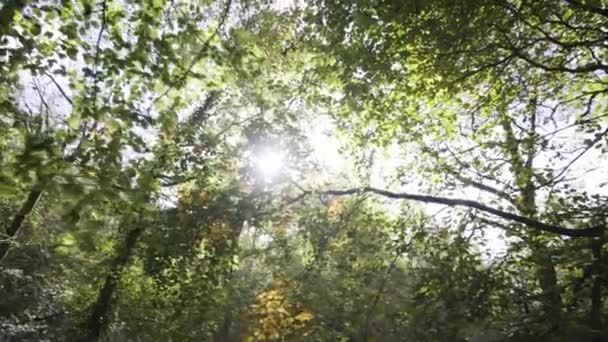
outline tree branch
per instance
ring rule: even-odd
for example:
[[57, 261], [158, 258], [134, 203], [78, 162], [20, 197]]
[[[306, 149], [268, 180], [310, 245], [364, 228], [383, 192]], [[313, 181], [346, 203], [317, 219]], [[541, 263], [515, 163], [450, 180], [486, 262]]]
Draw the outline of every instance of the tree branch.
[[573, 165], [585, 154], [598, 143], [608, 134], [608, 128], [597, 135], [595, 139], [590, 142], [579, 154], [575, 157], [556, 175], [546, 182], [541, 184], [536, 187], [537, 189], [554, 183], [563, 175], [566, 173], [569, 168]]
[[42, 194], [42, 190], [32, 190], [16, 215], [14, 217], [9, 226], [7, 227], [6, 232], [8, 239], [0, 241], [0, 264], [8, 254], [12, 241], [9, 241], [18, 235], [27, 217], [34, 209]]
[[73, 105], [73, 103], [72, 101], [64, 90], [50, 73], [45, 73], [51, 80], [57, 88], [61, 94], [64, 99], [71, 105]]
[[511, 203], [513, 202], [513, 197], [504, 191], [495, 188], [486, 184], [474, 180], [461, 175], [456, 173], [452, 173], [454, 177], [465, 185], [468, 185], [480, 190], [490, 193], [498, 197], [508, 201]]
[[573, 7], [579, 9], [606, 17], [608, 17], [608, 9], [595, 7], [590, 5], [586, 3], [583, 3], [577, 0], [563, 0]]
[[580, 66], [574, 67], [568, 67], [564, 65], [553, 66], [551, 65], [546, 65], [538, 61], [534, 60], [524, 53], [516, 48], [510, 48], [514, 55], [519, 58], [523, 60], [529, 64], [534, 67], [539, 68], [548, 72], [564, 72], [576, 74], [581, 73], [588, 73], [598, 71], [603, 71], [608, 72], [608, 66], [603, 64], [595, 63], [591, 63]]
[[566, 228], [560, 226], [544, 223], [531, 218], [508, 212], [488, 206], [482, 203], [472, 200], [425, 195], [406, 193], [398, 193], [372, 187], [362, 187], [360, 188], [354, 188], [343, 190], [328, 190], [319, 193], [323, 195], [336, 196], [344, 196], [365, 193], [372, 193], [394, 199], [402, 199], [428, 203], [441, 204], [449, 206], [462, 206], [472, 208], [494, 215], [503, 219], [520, 223], [531, 228], [555, 234], [572, 237], [594, 237], [601, 236], [604, 231], [604, 227], [598, 226], [580, 229]]

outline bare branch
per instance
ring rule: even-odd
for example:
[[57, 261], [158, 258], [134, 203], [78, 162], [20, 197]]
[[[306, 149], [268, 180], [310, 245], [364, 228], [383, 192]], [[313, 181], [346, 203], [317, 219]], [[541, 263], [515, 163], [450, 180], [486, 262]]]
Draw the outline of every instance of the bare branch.
[[578, 120], [576, 121], [572, 124], [568, 125], [558, 128], [555, 130], [545, 134], [541, 137], [545, 138], [547, 137], [556, 135], [556, 134], [568, 129], [575, 127], [584, 125], [608, 116], [608, 112], [604, 114], [584, 120]]
[[537, 189], [553, 183], [563, 175], [566, 173], [569, 168], [573, 165], [585, 154], [605, 137], [608, 133], [608, 128], [602, 132], [596, 135], [596, 138], [589, 143], [579, 154], [575, 157], [556, 175], [546, 182], [541, 184], [536, 187]]
[[46, 76], [48, 76], [57, 88], [65, 100], [71, 105], [73, 105], [73, 103], [72, 101], [67, 94], [59, 84], [54, 78], [51, 74], [47, 73], [46, 72]]

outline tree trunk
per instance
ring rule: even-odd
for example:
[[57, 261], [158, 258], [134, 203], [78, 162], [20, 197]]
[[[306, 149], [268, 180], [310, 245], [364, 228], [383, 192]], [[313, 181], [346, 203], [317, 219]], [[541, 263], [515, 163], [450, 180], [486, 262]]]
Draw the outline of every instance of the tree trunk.
[[542, 302], [545, 315], [545, 318], [550, 325], [551, 331], [557, 333], [561, 323], [561, 292], [557, 283], [557, 275], [554, 262], [551, 257], [544, 248], [538, 248], [532, 252], [537, 255], [534, 256], [538, 268], [537, 275], [542, 293]]
[[12, 243], [12, 239], [18, 236], [28, 215], [31, 214], [42, 195], [42, 190], [32, 190], [28, 195], [27, 199], [26, 199], [6, 230], [6, 238], [2, 238], [0, 241], [0, 264], [8, 254]]
[[228, 311], [225, 315], [222, 325], [214, 335], [213, 340], [215, 342], [228, 342], [231, 340], [230, 337], [230, 333], [232, 322], [230, 312]]
[[[529, 123], [529, 131], [524, 140], [520, 143], [512, 128], [512, 120], [506, 116], [502, 119], [502, 126], [505, 131], [505, 138], [507, 145], [506, 153], [509, 157], [514, 178], [520, 191], [520, 198], [514, 203], [520, 213], [530, 218], [537, 218], [538, 210], [536, 201], [537, 189], [534, 180], [535, 169], [534, 162], [537, 151], [536, 121], [537, 99], [533, 96], [528, 104], [528, 108], [530, 112]], [[550, 335], [558, 336], [561, 323], [561, 292], [558, 286], [555, 264], [551, 256], [550, 251], [546, 246], [537, 244], [534, 239], [537, 235], [543, 233], [533, 232], [526, 237], [532, 239], [532, 258], [537, 267], [536, 274], [542, 293], [541, 298], [544, 314], [544, 320], [550, 325]]]
[[111, 312], [111, 307], [113, 298], [120, 279], [120, 275], [122, 270], [127, 263], [134, 250], [136, 243], [143, 232], [144, 228], [140, 226], [128, 232], [125, 238], [124, 247], [116, 256], [111, 265], [110, 272], [107, 276], [103, 286], [99, 293], [97, 300], [92, 306], [90, 315], [86, 323], [87, 335], [82, 341], [94, 341], [98, 340], [106, 329], [109, 323], [109, 316]]
[[601, 239], [594, 239], [591, 243], [591, 247], [593, 258], [593, 270], [592, 279], [591, 300], [590, 323], [594, 336], [594, 342], [598, 342], [603, 341], [602, 337], [603, 333], [603, 328], [601, 316], [602, 298], [602, 278], [601, 255], [601, 251], [603, 243]]
[[[551, 256], [551, 252], [548, 247], [532, 242], [532, 258], [537, 268], [536, 273], [542, 293], [541, 298], [544, 314], [544, 319], [549, 325], [550, 335], [557, 336], [561, 335], [559, 331], [562, 324], [561, 317], [562, 300], [560, 287], [559, 289], [555, 263]], [[536, 214], [536, 207], [535, 200], [524, 200], [525, 205], [520, 211], [533, 218]], [[534, 196], [534, 190], [530, 190], [524, 189], [522, 195], [524, 199], [528, 196]], [[543, 233], [533, 232], [530, 237], [533, 239], [538, 235]]]

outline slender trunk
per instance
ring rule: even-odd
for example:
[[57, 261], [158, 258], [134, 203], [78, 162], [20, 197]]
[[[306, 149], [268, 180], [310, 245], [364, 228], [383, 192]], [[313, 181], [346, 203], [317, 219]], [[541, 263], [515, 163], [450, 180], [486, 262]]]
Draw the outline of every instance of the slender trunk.
[[92, 306], [91, 313], [86, 323], [88, 334], [82, 341], [94, 341], [98, 340], [109, 324], [109, 316], [111, 312], [111, 306], [120, 278], [121, 271], [127, 263], [135, 248], [136, 243], [143, 232], [144, 228], [140, 226], [128, 232], [125, 238], [124, 247], [116, 256], [111, 265], [110, 272], [106, 278], [103, 286], [99, 293], [96, 301]]
[[230, 312], [226, 312], [222, 325], [218, 331], [214, 334], [213, 341], [216, 342], [226, 342], [230, 341], [230, 333], [232, 322]]
[[602, 337], [603, 328], [601, 316], [602, 298], [602, 274], [601, 261], [602, 239], [594, 239], [591, 244], [591, 248], [593, 257], [594, 271], [592, 277], [591, 302], [590, 323], [594, 336], [594, 341], [598, 342], [603, 340]]
[[18, 236], [28, 215], [31, 214], [42, 195], [42, 190], [31, 190], [26, 199], [6, 230], [6, 238], [0, 239], [0, 264], [8, 254], [11, 246], [11, 240]]

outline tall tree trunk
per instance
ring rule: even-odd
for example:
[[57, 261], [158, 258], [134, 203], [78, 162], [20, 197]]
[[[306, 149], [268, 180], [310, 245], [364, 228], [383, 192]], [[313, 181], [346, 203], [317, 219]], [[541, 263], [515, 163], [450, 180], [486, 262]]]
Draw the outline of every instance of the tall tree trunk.
[[538, 268], [537, 275], [542, 293], [542, 302], [546, 321], [550, 324], [550, 328], [553, 333], [558, 334], [561, 321], [561, 309], [562, 305], [561, 296], [561, 292], [558, 286], [557, 278], [557, 274], [554, 261], [552, 260], [551, 256], [544, 247], [538, 247], [533, 250], [535, 260]]
[[[560, 336], [561, 316], [562, 301], [560, 287], [559, 289], [555, 263], [552, 257], [550, 247], [533, 242], [531, 245], [532, 253], [532, 258], [537, 267], [536, 274], [542, 292], [541, 298], [544, 314], [544, 320], [549, 324], [550, 334], [556, 336]], [[522, 193], [524, 205], [521, 209], [522, 213], [531, 217], [535, 217], [537, 212], [535, 200], [535, 191], [532, 186], [526, 186]], [[530, 237], [533, 239], [543, 232], [533, 232]], [[529, 195], [533, 199], [526, 199]]]
[[106, 329], [109, 323], [109, 316], [111, 312], [111, 306], [120, 278], [121, 271], [128, 262], [135, 248], [137, 241], [145, 229], [141, 226], [129, 231], [125, 238], [123, 249], [117, 254], [112, 263], [109, 273], [106, 278], [103, 286], [99, 293], [96, 301], [91, 308], [91, 313], [86, 323], [87, 335], [82, 341], [94, 341], [98, 340]]
[[591, 247], [593, 258], [593, 270], [592, 279], [591, 300], [590, 321], [591, 329], [593, 330], [594, 338], [593, 342], [598, 342], [603, 341], [602, 334], [603, 336], [603, 326], [601, 317], [602, 297], [602, 275], [601, 252], [603, 243], [602, 239], [594, 239], [591, 243]]
[[11, 246], [12, 241], [11, 240], [19, 235], [20, 232], [28, 215], [31, 214], [42, 195], [42, 190], [31, 190], [26, 199], [6, 230], [6, 238], [0, 239], [0, 264], [8, 254]]
[[[520, 213], [534, 219], [538, 213], [536, 198], [537, 189], [534, 180], [535, 170], [533, 165], [537, 152], [537, 144], [538, 138], [536, 134], [536, 120], [537, 100], [533, 95], [528, 104], [528, 109], [530, 113], [528, 134], [520, 144], [513, 131], [511, 118], [504, 116], [501, 123], [505, 131], [506, 153], [509, 157], [514, 178], [521, 194], [520, 198], [514, 203]], [[545, 246], [538, 244], [533, 241], [531, 245], [532, 251], [532, 259], [537, 266], [536, 274], [542, 293], [541, 300], [544, 313], [544, 319], [550, 326], [551, 335], [559, 335], [559, 328], [561, 324], [561, 292], [558, 285], [556, 268], [549, 249]], [[533, 232], [527, 237], [533, 239], [543, 232]]]
[[214, 335], [213, 340], [215, 342], [228, 342], [231, 340], [230, 337], [230, 332], [232, 324], [232, 321], [230, 311], [228, 310], [225, 314], [222, 324], [222, 325]]

